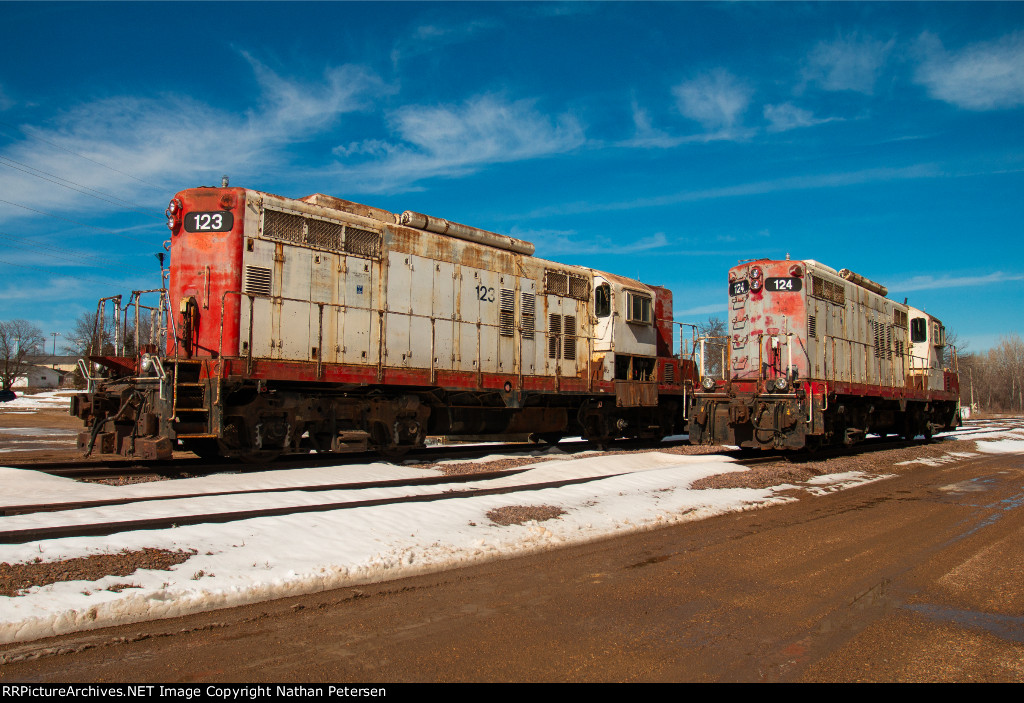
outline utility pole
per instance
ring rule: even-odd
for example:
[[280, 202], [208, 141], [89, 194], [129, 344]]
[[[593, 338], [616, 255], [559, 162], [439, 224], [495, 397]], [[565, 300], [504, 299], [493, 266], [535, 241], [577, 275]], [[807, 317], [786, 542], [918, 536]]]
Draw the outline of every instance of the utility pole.
[[56, 337], [60, 334], [57, 332], [50, 332], [51, 336], [53, 337], [52, 368], [56, 371], [55, 349]]

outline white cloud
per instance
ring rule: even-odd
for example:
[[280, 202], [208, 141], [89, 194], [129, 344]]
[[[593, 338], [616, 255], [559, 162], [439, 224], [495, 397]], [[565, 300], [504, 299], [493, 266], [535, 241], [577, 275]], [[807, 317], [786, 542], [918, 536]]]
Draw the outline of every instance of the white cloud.
[[606, 236], [593, 236], [579, 237], [575, 230], [529, 230], [513, 227], [510, 232], [511, 236], [535, 243], [539, 256], [548, 256], [569, 254], [578, 255], [626, 255], [643, 253], [666, 247], [672, 243], [662, 231], [629, 242], [619, 239], [614, 241]]
[[769, 122], [768, 131], [773, 132], [787, 131], [793, 129], [812, 126], [830, 121], [834, 118], [819, 119], [814, 117], [813, 113], [787, 102], [782, 104], [774, 105], [765, 105], [763, 112], [765, 119]]
[[950, 276], [936, 277], [928, 275], [915, 276], [900, 282], [893, 283], [889, 287], [890, 291], [904, 292], [922, 290], [991, 285], [991, 284], [1024, 280], [1024, 274], [1009, 274], [1001, 271], [997, 271], [989, 274], [978, 276]]
[[885, 42], [868, 37], [862, 38], [854, 33], [829, 42], [820, 42], [810, 54], [803, 72], [805, 81], [818, 83], [824, 90], [835, 91], [847, 90], [868, 94], [872, 93], [879, 74], [894, 44], [894, 39]]
[[945, 175], [933, 164], [924, 163], [900, 168], [879, 168], [856, 171], [804, 175], [698, 190], [689, 190], [623, 201], [576, 202], [542, 208], [517, 216], [521, 218], [532, 218], [571, 214], [626, 210], [650, 207], [661, 207], [687, 202], [695, 202], [758, 195], [775, 192], [829, 188], [839, 188], [859, 184], [939, 177]]
[[388, 115], [388, 125], [399, 141], [390, 143], [375, 140], [352, 143], [335, 149], [335, 154], [343, 156], [365, 154], [383, 157], [371, 162], [340, 166], [337, 173], [349, 181], [348, 186], [372, 190], [381, 190], [406, 186], [424, 178], [440, 176], [459, 176], [474, 172], [484, 165], [534, 158], [571, 151], [584, 143], [584, 131], [576, 118], [568, 114], [551, 118], [537, 110], [532, 100], [509, 101], [495, 95], [482, 95], [470, 99], [461, 105], [405, 106]]
[[689, 319], [721, 312], [727, 312], [728, 308], [727, 303], [721, 302], [718, 302], [690, 308], [674, 312], [674, 318], [678, 320], [685, 319]]
[[676, 98], [678, 111], [686, 117], [701, 123], [706, 129], [727, 132], [736, 127], [749, 104], [752, 93], [751, 88], [724, 69], [719, 68], [673, 87], [672, 92]]
[[499, 24], [494, 19], [476, 19], [459, 24], [426, 23], [402, 34], [395, 43], [391, 52], [392, 65], [397, 68], [399, 62], [424, 54], [437, 51], [446, 46], [462, 43], [473, 40], [480, 34], [498, 28]]
[[957, 52], [947, 52], [937, 37], [929, 33], [923, 34], [918, 41], [918, 51], [922, 58], [915, 75], [916, 82], [926, 87], [931, 97], [971, 110], [987, 110], [1018, 107], [1024, 104], [1024, 32], [1016, 32], [994, 41], [973, 44]]
[[[160, 215], [169, 193], [185, 185], [215, 182], [221, 174], [252, 174], [281, 166], [286, 146], [303, 141], [328, 128], [344, 113], [365, 109], [367, 98], [389, 90], [378, 77], [358, 66], [344, 66], [327, 70], [320, 81], [293, 81], [281, 77], [245, 53], [261, 89], [251, 109], [243, 113], [221, 110], [180, 94], [145, 97], [113, 96], [73, 106], [45, 127], [23, 126], [22, 130], [31, 137], [11, 145], [2, 154], [31, 167], [109, 193], [134, 193], [131, 198]], [[89, 213], [101, 213], [99, 201], [14, 170], [0, 169], [0, 186], [4, 199], [50, 213], [88, 204]], [[5, 206], [0, 212], [0, 219], [26, 214], [18, 209]], [[153, 190], [140, 189], [140, 179]], [[70, 156], [69, 151], [85, 157]]]

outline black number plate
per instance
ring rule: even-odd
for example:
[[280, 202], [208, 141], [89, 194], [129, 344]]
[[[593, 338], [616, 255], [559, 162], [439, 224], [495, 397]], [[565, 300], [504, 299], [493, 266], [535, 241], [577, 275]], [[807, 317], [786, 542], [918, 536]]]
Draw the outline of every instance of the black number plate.
[[737, 296], [746, 294], [749, 289], [748, 280], [742, 279], [737, 281], [731, 282], [729, 287], [730, 291], [730, 296]]
[[233, 226], [233, 214], [229, 211], [218, 211], [216, 212], [191, 212], [186, 214], [184, 218], [184, 227], [187, 232], [195, 233], [198, 232], [226, 232], [231, 230]]
[[784, 278], [766, 278], [765, 287], [768, 291], [777, 292], [791, 292], [800, 291], [802, 287], [802, 279], [794, 277], [788, 277]]

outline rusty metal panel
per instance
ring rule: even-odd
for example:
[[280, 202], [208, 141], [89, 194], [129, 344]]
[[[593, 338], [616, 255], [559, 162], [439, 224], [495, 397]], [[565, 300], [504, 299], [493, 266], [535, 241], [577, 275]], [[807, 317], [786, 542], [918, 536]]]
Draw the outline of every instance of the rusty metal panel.
[[519, 320], [520, 370], [521, 374], [532, 375], [536, 373], [538, 368], [544, 368], [538, 356], [543, 346], [538, 344], [538, 339], [542, 339], [542, 333], [537, 330], [537, 308], [536, 283], [531, 279], [520, 277], [518, 281], [519, 295]]
[[[498, 341], [500, 337], [498, 333], [499, 323], [500, 276], [496, 272], [480, 270], [479, 275], [479, 289], [477, 295], [479, 301], [480, 329], [480, 366], [482, 371], [486, 373], [496, 373], [502, 370], [499, 366], [499, 354]], [[512, 356], [508, 360], [509, 366], [508, 370], [512, 371]]]
[[617, 407], [653, 407], [658, 405], [658, 393], [657, 382], [648, 382], [615, 380], [616, 403]]
[[378, 316], [376, 312], [375, 296], [377, 264], [369, 260], [348, 255], [345, 259], [345, 268], [341, 301], [344, 305], [342, 324], [342, 356], [345, 363], [362, 364], [376, 364], [378, 360]]

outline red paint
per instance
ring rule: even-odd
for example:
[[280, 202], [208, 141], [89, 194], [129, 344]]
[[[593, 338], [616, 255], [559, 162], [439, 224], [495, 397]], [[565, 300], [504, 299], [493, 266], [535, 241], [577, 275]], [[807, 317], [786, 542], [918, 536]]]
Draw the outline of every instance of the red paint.
[[[224, 292], [241, 290], [242, 280], [242, 254], [246, 191], [241, 188], [197, 188], [183, 191], [174, 196], [184, 205], [171, 239], [171, 273], [169, 281], [169, 300], [175, 326], [169, 325], [167, 354], [174, 357], [176, 348], [181, 351], [181, 337], [183, 333], [182, 300], [194, 297], [198, 306], [198, 324], [192, 339], [196, 346], [195, 357], [215, 357], [221, 344], [221, 325], [223, 312], [223, 353], [230, 356], [237, 355], [239, 346], [239, 304], [237, 295], [223, 299]], [[187, 232], [181, 223], [184, 216], [195, 211], [210, 212], [232, 212], [234, 225], [229, 232]], [[180, 336], [177, 345], [173, 332]]]

